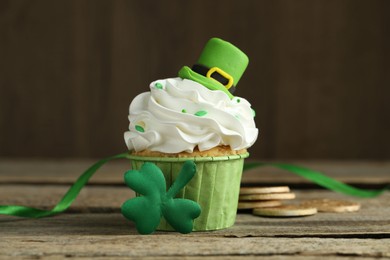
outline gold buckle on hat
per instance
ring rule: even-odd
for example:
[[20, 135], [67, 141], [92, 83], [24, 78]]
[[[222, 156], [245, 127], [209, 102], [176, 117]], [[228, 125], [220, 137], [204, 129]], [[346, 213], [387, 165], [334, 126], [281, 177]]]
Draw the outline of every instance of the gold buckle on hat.
[[225, 85], [224, 85], [226, 88], [227, 89], [231, 88], [233, 85], [233, 77], [224, 71], [217, 67], [211, 67], [206, 74], [206, 77], [212, 79], [216, 80], [210, 76], [215, 72], [216, 72], [228, 80], [228, 83]]

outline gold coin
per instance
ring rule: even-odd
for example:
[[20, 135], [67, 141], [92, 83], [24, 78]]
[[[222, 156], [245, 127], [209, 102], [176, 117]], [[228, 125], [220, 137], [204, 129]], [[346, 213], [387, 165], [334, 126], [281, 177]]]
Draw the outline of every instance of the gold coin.
[[290, 188], [287, 186], [276, 186], [274, 187], [241, 187], [240, 190], [240, 195], [261, 194], [276, 193], [281, 193], [290, 192]]
[[254, 215], [272, 217], [293, 217], [306, 216], [313, 215], [317, 213], [317, 209], [313, 207], [307, 207], [295, 205], [283, 205], [281, 206], [269, 208], [256, 208], [252, 211]]
[[308, 206], [317, 208], [319, 212], [339, 212], [337, 213], [346, 212], [351, 212], [358, 211], [360, 208], [360, 204], [355, 202], [347, 201], [343, 200], [321, 199], [315, 199], [313, 200], [303, 201], [303, 202], [299, 204], [303, 206]]
[[273, 200], [269, 200], [271, 201], [239, 201], [238, 205], [238, 209], [250, 209], [259, 208], [272, 207], [279, 206], [282, 204], [281, 201]]
[[248, 201], [257, 200], [284, 200], [293, 199], [295, 198], [295, 194], [290, 192], [286, 193], [278, 193], [260, 194], [259, 194], [240, 195], [238, 200], [242, 201], [245, 201], [250, 200]]

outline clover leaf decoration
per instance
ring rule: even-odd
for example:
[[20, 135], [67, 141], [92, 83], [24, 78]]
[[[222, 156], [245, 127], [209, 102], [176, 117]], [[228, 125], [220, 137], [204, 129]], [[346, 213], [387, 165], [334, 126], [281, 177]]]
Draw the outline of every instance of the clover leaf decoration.
[[193, 226], [193, 220], [199, 216], [201, 212], [199, 204], [191, 200], [179, 198], [174, 198], [179, 191], [192, 179], [196, 172], [196, 164], [192, 161], [185, 161], [178, 176], [167, 192], [166, 189], [166, 182], [162, 171], [153, 163], [148, 162], [144, 163], [140, 170], [130, 170], [125, 173], [125, 181], [126, 185], [143, 196], [136, 197], [126, 201], [121, 208], [122, 213], [126, 218], [135, 222], [137, 231], [141, 234], [149, 234], [155, 231], [159, 224], [162, 216], [166, 219], [169, 224], [177, 231], [181, 233], [191, 233]]

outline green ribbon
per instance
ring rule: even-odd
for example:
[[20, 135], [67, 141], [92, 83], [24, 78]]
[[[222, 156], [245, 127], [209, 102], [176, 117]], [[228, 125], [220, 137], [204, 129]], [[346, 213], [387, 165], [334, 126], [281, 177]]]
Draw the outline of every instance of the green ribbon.
[[45, 210], [29, 207], [13, 205], [0, 205], [0, 214], [15, 216], [33, 218], [39, 218], [51, 216], [63, 212], [69, 208], [73, 202], [77, 197], [79, 193], [89, 180], [100, 167], [109, 161], [116, 159], [128, 158], [130, 154], [126, 153], [116, 155], [100, 160], [94, 164], [83, 173], [69, 189], [59, 202], [53, 209], [49, 210]]
[[255, 168], [263, 166], [270, 166], [281, 169], [291, 172], [323, 187], [333, 191], [352, 196], [366, 198], [370, 198], [378, 196], [384, 192], [390, 189], [390, 184], [381, 189], [370, 190], [366, 189], [360, 189], [347, 184], [341, 182], [327, 176], [317, 171], [294, 165], [290, 164], [280, 163], [273, 163], [253, 162], [249, 162], [244, 164], [244, 171]]
[[[63, 212], [69, 208], [80, 192], [94, 174], [101, 166], [110, 161], [116, 159], [129, 159], [129, 153], [123, 153], [109, 157], [108, 157], [99, 161], [94, 164], [83, 173], [69, 189], [56, 206], [50, 210], [45, 210], [29, 207], [14, 205], [0, 205], [0, 214], [23, 217], [34, 218], [39, 218], [51, 216]], [[368, 198], [379, 196], [381, 194], [385, 191], [390, 189], [390, 184], [381, 189], [371, 190], [360, 189], [341, 182], [331, 178], [317, 171], [289, 164], [278, 163], [248, 162], [244, 164], [244, 171], [255, 168], [265, 166], [271, 166], [285, 170], [286, 170], [302, 177], [328, 189], [348, 195], [357, 197]]]

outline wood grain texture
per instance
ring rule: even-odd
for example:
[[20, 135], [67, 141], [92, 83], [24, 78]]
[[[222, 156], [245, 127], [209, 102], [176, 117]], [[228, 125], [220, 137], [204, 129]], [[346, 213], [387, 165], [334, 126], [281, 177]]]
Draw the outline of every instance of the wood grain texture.
[[[0, 184], [71, 184], [89, 167], [96, 161], [92, 160], [82, 159], [40, 160], [36, 159], [22, 160], [24, 159], [0, 159]], [[286, 163], [303, 166], [323, 173], [344, 182], [359, 185], [364, 185], [383, 186], [390, 183], [390, 161], [381, 162], [363, 161], [287, 161]], [[309, 182], [289, 172], [270, 167], [264, 167], [251, 170], [243, 173], [242, 182], [245, 185], [268, 185], [277, 182], [292, 185], [300, 184]], [[118, 161], [112, 161], [105, 165], [93, 176], [89, 182], [90, 184], [111, 185], [123, 185], [123, 174], [130, 169], [129, 163], [125, 160]]]
[[[97, 185], [85, 187], [68, 211], [53, 217], [41, 219], [29, 219], [0, 215], [1, 238], [0, 243], [0, 259], [93, 259], [100, 258], [119, 259], [132, 257], [150, 259], [257, 259], [263, 257], [267, 259], [302, 259], [306, 260], [321, 259], [374, 259], [390, 257], [390, 192], [376, 198], [368, 199], [350, 198], [327, 190], [292, 190], [297, 194], [297, 198], [287, 203], [298, 203], [304, 200], [319, 198], [350, 200], [361, 203], [361, 210], [351, 213], [319, 213], [313, 216], [298, 218], [265, 218], [239, 212], [234, 226], [224, 230], [208, 232], [195, 232], [185, 235], [172, 232], [157, 232], [152, 235], [138, 235], [133, 223], [126, 220], [119, 212], [120, 205], [126, 200], [134, 196], [133, 192], [122, 184], [116, 183], [116, 177], [112, 170], [118, 170], [125, 165], [119, 163], [101, 170], [104, 176]], [[2, 178], [0, 184], [0, 205], [13, 204], [45, 208], [52, 208], [69, 187], [67, 183], [76, 170], [89, 162], [84, 161], [61, 163], [42, 163], [22, 162], [18, 165], [1, 161], [0, 176], [15, 175], [22, 179], [27, 169], [31, 169], [37, 179], [43, 179], [56, 167], [61, 169], [61, 179], [49, 178], [45, 184], [34, 182], [32, 178], [25, 180], [24, 184], [16, 184], [6, 178]], [[336, 163], [329, 167], [337, 179], [349, 168], [364, 169], [370, 172], [376, 172], [378, 178], [389, 178], [382, 164], [347, 164], [343, 167]], [[359, 184], [368, 183], [369, 179], [361, 178]], [[326, 163], [316, 165], [320, 168], [326, 168]]]
[[0, 246], [8, 250], [0, 251], [1, 257], [51, 257], [76, 258], [87, 257], [91, 258], [100, 257], [167, 257], [184, 257], [188, 256], [209, 257], [222, 256], [226, 257], [239, 255], [244, 256], [275, 256], [284, 257], [301, 255], [306, 256], [328, 257], [328, 259], [335, 259], [332, 257], [342, 255], [358, 257], [389, 257], [388, 246], [388, 240], [336, 239], [304, 238], [275, 238], [253, 237], [244, 238], [208, 237], [206, 235], [192, 234], [185, 237], [171, 234], [166, 234], [147, 236], [133, 235], [112, 235], [104, 236], [96, 234], [81, 233], [73, 236], [42, 236], [38, 238], [34, 235], [12, 236], [8, 239], [0, 241]]
[[390, 139], [386, 137], [390, 131], [389, 111], [390, 81], [389, 47], [390, 43], [390, 3], [384, 0], [364, 1], [345, 0], [341, 1], [232, 1], [144, 1], [140, 0], [122, 1], [48, 1], [4, 0], [0, 5], [0, 157], [100, 157], [124, 151], [123, 133], [127, 128], [127, 114], [130, 101], [138, 94], [148, 90], [148, 83], [159, 78], [174, 77], [182, 65], [191, 65], [196, 61], [205, 41], [212, 36], [218, 36], [236, 44], [249, 55], [251, 62], [238, 87], [237, 95], [248, 98], [257, 112], [256, 122], [262, 135], [251, 151], [254, 158], [273, 158], [388, 159], [390, 155]]
[[[372, 257], [389, 257], [390, 253], [388, 245], [390, 242], [389, 193], [376, 199], [368, 200], [359, 200], [363, 206], [359, 212], [339, 214], [335, 213], [321, 213], [311, 217], [278, 219], [257, 217], [250, 214], [239, 214], [235, 226], [224, 230], [209, 232], [196, 232], [186, 235], [181, 235], [174, 232], [158, 232], [149, 236], [138, 235], [133, 224], [127, 221], [118, 213], [107, 213], [93, 214], [86, 212], [79, 214], [63, 214], [49, 218], [37, 220], [30, 220], [4, 216], [0, 216], [0, 222], [4, 239], [0, 240], [0, 257], [115, 257], [135, 256], [142, 257], [182, 257], [186, 256], [190, 257], [271, 256], [287, 257], [302, 256], [308, 257], [312, 256], [333, 258], [337, 256]], [[297, 191], [298, 197], [307, 199], [320, 196], [340, 199], [340, 195], [327, 191], [314, 191]], [[37, 206], [42, 203], [39, 197], [43, 197], [42, 193], [48, 193], [56, 196], [54, 190], [46, 188], [35, 193]], [[84, 206], [88, 205], [95, 194], [89, 193], [90, 197], [82, 197], [87, 202]], [[111, 188], [112, 195], [117, 195], [118, 188]], [[106, 188], [100, 189], [101, 193], [111, 192]], [[20, 187], [19, 191], [25, 191], [25, 187]], [[2, 190], [2, 195], [7, 192]]]
[[[210, 232], [198, 232], [185, 235], [168, 232], [157, 232], [150, 236], [138, 235], [133, 224], [127, 221], [119, 213], [81, 214], [63, 214], [55, 217], [37, 220], [26, 220], [0, 216], [3, 238], [0, 242], [0, 257], [56, 257], [115, 257], [134, 256], [143, 257], [196, 256], [200, 257], [231, 256], [301, 256], [333, 257], [341, 255], [359, 257], [389, 257], [390, 229], [388, 210], [388, 196], [375, 203], [365, 203], [361, 211], [354, 213], [339, 214], [333, 213], [322, 213], [311, 217], [301, 218], [275, 219], [258, 217], [248, 214], [239, 214], [235, 226], [225, 230]], [[376, 207], [385, 201], [383, 209]], [[321, 196], [330, 195], [328, 191]], [[309, 192], [300, 195], [308, 196]]]

